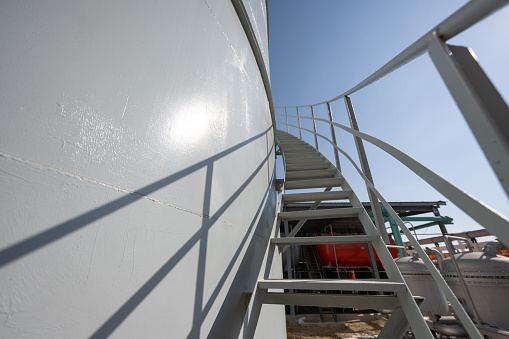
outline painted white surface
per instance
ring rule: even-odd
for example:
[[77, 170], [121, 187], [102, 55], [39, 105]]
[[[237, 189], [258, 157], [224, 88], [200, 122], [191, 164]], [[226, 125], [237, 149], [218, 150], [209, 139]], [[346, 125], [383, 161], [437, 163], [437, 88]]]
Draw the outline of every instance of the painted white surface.
[[[0, 243], [0, 338], [99, 338], [108, 336], [120, 338], [205, 338], [211, 333], [239, 333], [243, 315], [236, 320], [230, 317], [231, 309], [243, 313], [246, 306], [242, 292], [254, 288], [275, 211], [275, 193], [271, 181], [275, 165], [270, 115], [261, 77], [248, 42], [230, 1], [189, 0], [160, 2], [119, 1], [90, 3], [77, 1], [7, 2], [0, 4], [0, 193], [1, 200]], [[285, 333], [280, 307], [259, 323]], [[266, 26], [259, 23], [257, 35], [265, 56], [268, 50]], [[252, 15], [261, 21], [265, 1], [248, 1], [257, 8]]]

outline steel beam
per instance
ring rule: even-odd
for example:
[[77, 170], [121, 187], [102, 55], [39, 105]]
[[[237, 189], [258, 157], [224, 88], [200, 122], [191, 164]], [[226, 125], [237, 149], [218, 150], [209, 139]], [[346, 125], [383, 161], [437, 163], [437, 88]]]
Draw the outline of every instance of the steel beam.
[[338, 244], [361, 243], [370, 243], [378, 239], [378, 236], [357, 235], [359, 236], [328, 236], [306, 237], [294, 237], [274, 238], [270, 239], [272, 244], [281, 245], [307, 245], [330, 244]]
[[308, 293], [279, 293], [267, 292], [264, 297], [263, 303], [266, 304], [293, 305], [305, 306], [328, 307], [353, 308], [376, 309], [394, 309], [400, 307], [397, 297], [385, 295], [362, 295], [330, 294]]
[[473, 133], [508, 196], [509, 196], [509, 108], [490, 80], [479, 65], [473, 51], [467, 47], [447, 45], [435, 34], [429, 46], [429, 53], [436, 67]]
[[383, 279], [340, 279], [296, 279], [292, 280], [288, 279], [269, 279], [267, 280], [258, 280], [258, 287], [262, 289], [291, 289], [289, 288], [304, 290], [325, 290], [348, 291], [367, 291], [390, 292], [407, 292], [405, 282], [399, 282]]
[[[384, 225], [383, 216], [379, 202], [376, 196], [368, 186], [366, 185], [370, 201], [371, 207], [375, 217], [374, 216], [375, 223], [385, 243], [389, 245], [389, 239]], [[374, 184], [372, 176], [364, 146], [361, 137], [353, 136], [355, 143], [359, 159], [363, 173], [365, 174], [369, 181]], [[357, 122], [355, 112], [351, 100], [348, 96], [344, 96], [346, 108], [351, 126], [353, 130], [359, 131], [358, 123]]]
[[316, 131], [316, 125], [314, 113], [313, 106], [311, 106], [311, 113], [313, 126], [314, 136], [316, 149], [319, 150], [318, 143], [318, 141]]
[[305, 210], [303, 211], [279, 212], [279, 218], [282, 220], [293, 220], [306, 219], [311, 220], [322, 219], [326, 219], [348, 217], [357, 217], [362, 210], [362, 208], [335, 208], [333, 209]]
[[302, 141], [302, 136], [301, 125], [300, 120], [299, 111], [298, 107], [296, 107], [296, 111], [298, 124], [299, 133], [299, 137]]
[[[333, 145], [337, 146], [337, 143], [336, 136], [334, 127], [331, 123], [330, 125], [331, 137]], [[339, 171], [341, 171], [338, 149], [334, 148], [334, 154], [335, 158], [336, 166]], [[328, 118], [330, 122], [333, 122], [333, 117], [332, 115], [330, 103], [327, 103], [327, 106]], [[313, 121], [315, 120], [314, 118]]]
[[288, 120], [287, 110], [285, 106], [285, 111], [286, 125], [286, 129], [287, 133], [289, 133], [289, 129]]

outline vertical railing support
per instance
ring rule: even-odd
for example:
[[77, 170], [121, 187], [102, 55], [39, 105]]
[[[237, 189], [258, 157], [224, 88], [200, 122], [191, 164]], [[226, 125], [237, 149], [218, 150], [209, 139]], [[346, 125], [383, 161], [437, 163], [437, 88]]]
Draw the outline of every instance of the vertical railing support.
[[[383, 216], [378, 198], [376, 196], [366, 184], [371, 206], [373, 213], [375, 223], [385, 243], [389, 245], [389, 240], [384, 221]], [[363, 144], [362, 139], [354, 136], [354, 139], [358, 154], [362, 170], [370, 182], [374, 184], [372, 176], [367, 158]], [[359, 131], [359, 129], [355, 114], [351, 100], [348, 96], [344, 97], [346, 108], [351, 126], [352, 129]]]
[[[331, 124], [330, 123], [331, 138], [334, 145], [337, 146], [336, 136], [335, 133], [334, 126]], [[341, 171], [340, 165], [339, 156], [338, 150], [334, 148], [334, 153], [336, 164], [337, 169], [340, 171]], [[327, 102], [326, 105], [327, 105], [328, 117], [330, 122], [333, 122], [333, 119], [331, 110], [330, 103]]]
[[[394, 240], [395, 241], [397, 246], [404, 246], [401, 235], [400, 230], [397, 223], [396, 222], [390, 215], [388, 215], [390, 226], [393, 234]], [[406, 256], [404, 249], [399, 248], [398, 251], [400, 257], [402, 257]]]
[[[439, 220], [438, 225], [443, 236], [443, 239], [449, 253], [451, 262], [457, 275], [465, 297], [466, 301], [473, 313], [474, 318], [477, 324], [482, 325], [482, 321], [475, 305], [473, 299], [467, 286], [458, 264], [454, 255], [455, 253], [454, 247], [451, 241], [448, 236], [449, 235], [444, 222]], [[438, 208], [434, 208], [433, 212], [435, 216], [440, 216]]]
[[289, 132], [288, 118], [287, 113], [287, 109], [285, 106], [285, 112], [286, 126], [286, 130], [288, 134]]
[[509, 196], [509, 127], [509, 108], [490, 80], [479, 65], [472, 50], [467, 47], [446, 45], [435, 33], [429, 47], [429, 53], [431, 58], [459, 108], [508, 196]]
[[302, 135], [301, 126], [299, 112], [298, 107], [296, 107], [297, 118], [298, 122], [299, 136], [302, 141]]
[[313, 129], [315, 134], [314, 135], [316, 149], [319, 150], [318, 143], [318, 141], [316, 133], [317, 133], [316, 129], [316, 125], [314, 113], [313, 106], [310, 106], [311, 110], [312, 121], [313, 125]]
[[[286, 256], [287, 272], [288, 279], [293, 279], [293, 248], [286, 252]], [[289, 232], [289, 228], [288, 221], [284, 221], [284, 229], [285, 237], [288, 237]], [[290, 315], [295, 315], [295, 307], [294, 305], [290, 305]], [[291, 289], [290, 288], [289, 293], [293, 293], [294, 291], [295, 290]], [[283, 210], [286, 211], [286, 206], [284, 206]]]

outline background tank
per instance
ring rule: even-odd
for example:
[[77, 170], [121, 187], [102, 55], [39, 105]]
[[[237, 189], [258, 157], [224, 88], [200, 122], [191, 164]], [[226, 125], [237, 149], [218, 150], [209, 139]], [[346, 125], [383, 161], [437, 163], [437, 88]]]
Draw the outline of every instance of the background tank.
[[[507, 307], [509, 304], [509, 258], [497, 256], [488, 255], [482, 252], [465, 253], [457, 254], [455, 256], [461, 271], [480, 316], [481, 320], [485, 323], [501, 327], [505, 329], [509, 329], [509, 317], [507, 313]], [[454, 270], [451, 259], [447, 258], [442, 262], [443, 270], [442, 274], [451, 288], [463, 305], [468, 313], [472, 316], [472, 311], [465, 301], [465, 296], [456, 273]]]
[[419, 257], [407, 256], [409, 257], [398, 258], [395, 261], [405, 280], [410, 289], [411, 293], [415, 296], [421, 296], [426, 299], [421, 308], [421, 312], [426, 316], [428, 315], [428, 311], [434, 314], [443, 315], [449, 315], [447, 299], [429, 272], [423, 261]]

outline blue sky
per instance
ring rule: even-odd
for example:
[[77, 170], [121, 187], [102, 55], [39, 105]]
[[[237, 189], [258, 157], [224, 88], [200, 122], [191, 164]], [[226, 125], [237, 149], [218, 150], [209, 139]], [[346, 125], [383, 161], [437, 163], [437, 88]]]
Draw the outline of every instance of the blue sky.
[[[270, 42], [269, 46], [271, 83], [275, 106], [312, 104], [333, 98], [357, 84], [467, 2], [451, 0], [445, 1], [366, 1], [317, 0], [313, 1], [269, 0]], [[361, 131], [371, 134], [402, 150], [459, 187], [504, 214], [509, 215], [508, 199], [428, 55], [424, 54], [412, 62], [351, 96]], [[447, 43], [472, 47], [481, 65], [506, 101], [509, 97], [509, 8], [506, 7], [452, 39]], [[370, 145], [366, 145], [376, 187], [390, 201], [433, 201], [446, 199], [399, 163]], [[440, 209], [442, 215], [454, 217], [454, 225], [447, 226], [451, 233], [482, 228], [452, 204]], [[342, 158], [343, 173], [363, 201], [367, 201], [364, 186], [351, 166]], [[335, 121], [349, 126], [343, 99], [331, 104]], [[337, 130], [338, 144], [357, 158], [351, 135]], [[333, 160], [331, 148], [323, 144], [321, 150]], [[314, 111], [317, 116], [325, 118], [325, 105]], [[435, 234], [439, 228], [431, 228], [420, 233]], [[329, 135], [324, 124], [318, 127], [322, 134]], [[305, 136], [307, 142], [312, 142], [312, 136]], [[305, 109], [301, 109], [300, 114], [310, 114]]]

